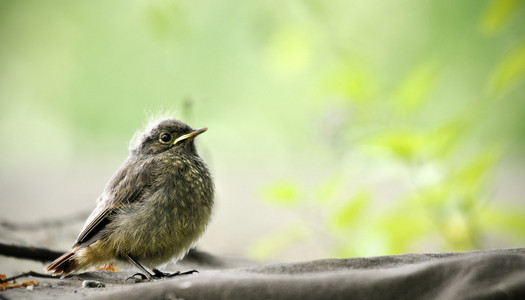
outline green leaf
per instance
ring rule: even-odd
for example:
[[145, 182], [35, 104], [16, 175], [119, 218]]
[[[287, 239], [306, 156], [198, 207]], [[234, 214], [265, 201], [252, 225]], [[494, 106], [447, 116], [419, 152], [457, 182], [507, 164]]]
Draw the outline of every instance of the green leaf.
[[429, 234], [433, 228], [432, 224], [427, 215], [422, 211], [411, 206], [399, 207], [387, 213], [377, 224], [388, 240], [389, 253], [394, 254], [399, 254], [404, 253], [409, 250], [412, 244], [419, 239]]
[[325, 84], [324, 82], [325, 87], [328, 91], [343, 95], [350, 101], [356, 103], [365, 103], [365, 101], [374, 97], [377, 92], [377, 84], [371, 72], [361, 63], [354, 62], [353, 59], [349, 59], [341, 63], [342, 66], [334, 70], [328, 75]]
[[521, 4], [522, 0], [492, 0], [484, 13], [480, 23], [480, 28], [483, 33], [487, 35], [493, 35], [499, 32], [504, 26], [511, 18], [513, 14], [517, 11], [517, 7]]
[[413, 131], [396, 131], [394, 132], [388, 132], [379, 136], [375, 138], [371, 139], [371, 144], [384, 148], [398, 158], [405, 161], [411, 161], [415, 160], [417, 156], [421, 153], [424, 146], [423, 140], [420, 135]]
[[371, 199], [371, 193], [365, 189], [347, 201], [343, 207], [334, 214], [333, 219], [333, 224], [336, 229], [342, 229], [347, 228], [356, 223], [356, 222], [363, 213], [365, 209], [369, 206]]
[[490, 89], [492, 92], [501, 93], [508, 89], [517, 83], [525, 78], [525, 41], [513, 48], [507, 55], [505, 55], [500, 63], [497, 67], [495, 71], [490, 85]]
[[276, 182], [265, 188], [264, 194], [264, 198], [266, 202], [273, 204], [284, 206], [289, 206], [299, 203], [299, 198], [300, 190], [299, 186], [296, 182], [290, 181], [282, 181], [280, 182]]
[[413, 112], [422, 106], [426, 99], [427, 100], [430, 93], [436, 84], [438, 76], [438, 69], [435, 63], [431, 62], [424, 62], [415, 68], [405, 79], [398, 89], [395, 99], [395, 106], [400, 112], [407, 113]]
[[454, 120], [441, 126], [434, 130], [429, 134], [425, 138], [425, 144], [434, 157], [439, 158], [444, 158], [455, 150], [458, 146], [459, 142], [461, 142], [466, 130], [464, 120]]

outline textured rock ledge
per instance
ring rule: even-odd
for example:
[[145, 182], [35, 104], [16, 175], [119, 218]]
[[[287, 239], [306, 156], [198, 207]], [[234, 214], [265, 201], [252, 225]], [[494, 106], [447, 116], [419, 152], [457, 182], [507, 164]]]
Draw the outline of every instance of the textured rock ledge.
[[[77, 299], [81, 298], [98, 299], [303, 299], [457, 299], [519, 299], [525, 296], [525, 248], [477, 251], [457, 253], [417, 254], [363, 258], [337, 259], [326, 259], [304, 262], [290, 263], [256, 264], [246, 260], [214, 256], [204, 253], [199, 257], [194, 257], [190, 260], [184, 260], [175, 266], [167, 266], [169, 270], [199, 269], [200, 273], [155, 281], [137, 283], [125, 282], [126, 278], [134, 273], [133, 270], [114, 272], [103, 271], [82, 273], [63, 280], [39, 280], [43, 284], [30, 290], [22, 289], [10, 290], [0, 293], [0, 299], [55, 299], [59, 298]], [[103, 283], [105, 287], [86, 288], [81, 286], [85, 280], [92, 280]]]

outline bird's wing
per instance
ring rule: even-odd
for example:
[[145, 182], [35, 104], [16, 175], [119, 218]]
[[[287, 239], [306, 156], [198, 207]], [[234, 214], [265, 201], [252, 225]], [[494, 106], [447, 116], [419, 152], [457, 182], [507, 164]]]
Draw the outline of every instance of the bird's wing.
[[78, 237], [76, 242], [74, 246], [78, 246], [85, 247], [91, 244], [102, 237], [103, 233], [102, 229], [110, 222], [110, 217], [114, 210], [108, 207], [103, 207], [106, 205], [100, 205], [105, 201], [101, 201], [99, 204], [91, 214], [87, 220], [81, 232]]
[[96, 207], [86, 221], [82, 230], [78, 237], [74, 246], [86, 247], [105, 235], [103, 230], [112, 220], [112, 215], [125, 204], [135, 202], [141, 199], [144, 192], [150, 185], [150, 176], [145, 172], [138, 170], [144, 170], [128, 159], [121, 167], [112, 178], [108, 184]]

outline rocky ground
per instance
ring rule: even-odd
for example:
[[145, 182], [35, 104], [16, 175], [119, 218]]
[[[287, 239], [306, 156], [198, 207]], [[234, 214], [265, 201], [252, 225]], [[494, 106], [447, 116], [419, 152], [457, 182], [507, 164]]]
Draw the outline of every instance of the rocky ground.
[[31, 280], [40, 281], [39, 285], [32, 288], [18, 288], [0, 292], [0, 299], [148, 299], [349, 299], [525, 299], [525, 248], [478, 251], [458, 253], [420, 254], [344, 259], [327, 259], [293, 263], [258, 264], [246, 260], [215, 256], [202, 252], [190, 256], [174, 266], [167, 268], [183, 270], [198, 269], [199, 273], [152, 281], [135, 282], [125, 279], [133, 274], [134, 270], [113, 272], [109, 271], [87, 272], [60, 279], [23, 278], [18, 281]]

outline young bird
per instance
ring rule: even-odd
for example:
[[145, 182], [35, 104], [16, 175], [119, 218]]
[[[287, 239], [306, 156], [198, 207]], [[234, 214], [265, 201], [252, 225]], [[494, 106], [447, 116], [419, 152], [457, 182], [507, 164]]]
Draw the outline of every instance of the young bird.
[[[214, 188], [211, 174], [206, 163], [199, 157], [194, 144], [194, 138], [208, 129], [206, 128], [194, 129], [177, 120], [163, 120], [148, 128], [139, 138], [137, 145], [131, 148], [128, 158], [111, 179], [99, 199], [96, 207], [86, 221], [83, 228], [71, 250], [57, 259], [45, 269], [55, 275], [61, 274], [63, 278], [72, 272], [94, 266], [106, 264], [116, 261], [127, 261], [141, 270], [148, 279], [180, 274], [179, 272], [171, 274], [161, 272], [154, 267], [173, 258], [179, 259], [187, 253], [202, 234], [211, 218], [214, 194]], [[148, 271], [148, 266], [153, 272]]]

